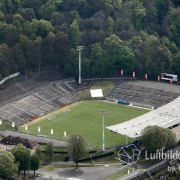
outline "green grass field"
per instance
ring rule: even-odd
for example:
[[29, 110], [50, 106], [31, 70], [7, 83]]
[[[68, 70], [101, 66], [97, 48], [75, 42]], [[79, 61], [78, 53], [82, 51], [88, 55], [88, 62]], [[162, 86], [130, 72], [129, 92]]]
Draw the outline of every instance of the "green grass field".
[[[135, 108], [126, 106], [107, 102], [103, 101], [94, 100], [92, 101], [82, 101], [69, 106], [52, 113], [45, 117], [40, 119], [41, 120], [36, 120], [27, 124], [29, 129], [25, 132], [25, 125], [18, 127], [20, 131], [33, 134], [39, 134], [48, 136], [54, 138], [63, 140], [67, 140], [70, 135], [75, 133], [79, 133], [83, 135], [88, 145], [95, 147], [101, 147], [102, 141], [102, 117], [101, 110], [106, 110], [107, 112], [105, 115], [105, 127], [126, 121], [143, 114], [149, 111], [137, 108]], [[125, 143], [125, 137], [121, 135], [112, 133], [107, 129], [105, 129], [105, 146], [108, 147]], [[64, 139], [63, 138], [64, 131], [66, 131], [68, 138]], [[50, 136], [50, 129], [54, 129], [54, 134]], [[41, 128], [41, 132], [37, 133], [37, 129], [39, 125]], [[48, 120], [49, 116], [54, 118], [52, 120]]]

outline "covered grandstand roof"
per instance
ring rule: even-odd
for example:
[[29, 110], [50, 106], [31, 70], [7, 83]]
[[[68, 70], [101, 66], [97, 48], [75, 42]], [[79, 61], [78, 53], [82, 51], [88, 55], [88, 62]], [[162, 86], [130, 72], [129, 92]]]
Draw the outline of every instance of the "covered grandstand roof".
[[149, 112], [143, 115], [128, 121], [118, 124], [106, 127], [108, 129], [114, 132], [124, 135], [126, 135], [132, 138], [138, 137], [140, 136], [143, 129], [148, 126], [156, 125], [167, 128], [171, 127], [175, 125], [180, 124], [180, 96], [173, 101], [155, 110]]

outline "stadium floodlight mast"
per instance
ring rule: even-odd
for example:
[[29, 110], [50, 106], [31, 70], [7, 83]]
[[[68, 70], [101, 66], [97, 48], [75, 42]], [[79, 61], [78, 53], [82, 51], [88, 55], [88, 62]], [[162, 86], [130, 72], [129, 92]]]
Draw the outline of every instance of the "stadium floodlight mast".
[[77, 46], [77, 50], [79, 51], [79, 84], [81, 84], [81, 51], [83, 50], [84, 46]]
[[102, 151], [105, 151], [105, 133], [104, 120], [105, 113], [108, 113], [106, 112], [108, 111], [104, 110], [99, 111], [102, 113], [103, 117], [103, 125], [102, 129], [103, 127], [102, 131], [103, 129], [102, 136]]

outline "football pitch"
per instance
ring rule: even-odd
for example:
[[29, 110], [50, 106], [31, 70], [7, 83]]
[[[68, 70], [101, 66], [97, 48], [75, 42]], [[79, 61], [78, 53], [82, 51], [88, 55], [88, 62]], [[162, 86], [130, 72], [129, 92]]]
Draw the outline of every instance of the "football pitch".
[[[100, 148], [102, 144], [103, 119], [102, 110], [105, 110], [106, 112], [104, 117], [105, 127], [123, 122], [131, 119], [141, 115], [149, 111], [148, 110], [136, 108], [131, 107], [123, 105], [96, 100], [90, 100], [92, 101], [85, 100], [87, 101], [81, 101], [58, 110], [45, 116], [33, 121], [23, 125], [19, 127], [19, 131], [27, 133], [34, 134], [44, 135], [53, 138], [68, 141], [68, 137], [75, 133], [79, 133], [83, 135], [88, 145], [94, 147]], [[109, 147], [117, 145], [124, 144], [126, 140], [125, 136], [115, 133], [110, 132], [109, 130], [105, 128], [105, 147]], [[38, 132], [38, 127], [39, 125], [42, 131]], [[29, 130], [25, 130], [25, 126], [27, 126]], [[66, 137], [63, 137], [66, 130]], [[51, 129], [53, 129], [53, 134], [51, 134]]]

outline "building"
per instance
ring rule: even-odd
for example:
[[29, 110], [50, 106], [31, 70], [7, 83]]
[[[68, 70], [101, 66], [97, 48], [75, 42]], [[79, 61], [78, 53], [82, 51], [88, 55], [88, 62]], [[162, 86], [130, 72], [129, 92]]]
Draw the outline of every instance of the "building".
[[15, 137], [10, 135], [6, 137], [4, 137], [1, 141], [1, 143], [8, 145], [13, 145], [22, 144], [28, 148], [32, 149], [36, 144], [36, 141], [34, 141], [18, 137], [19, 136]]

